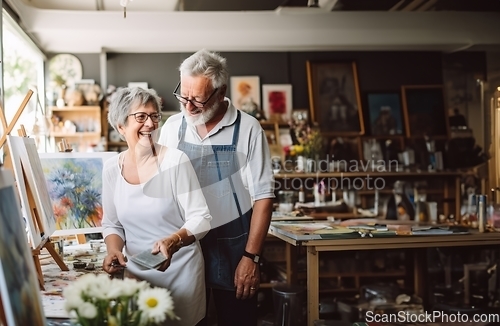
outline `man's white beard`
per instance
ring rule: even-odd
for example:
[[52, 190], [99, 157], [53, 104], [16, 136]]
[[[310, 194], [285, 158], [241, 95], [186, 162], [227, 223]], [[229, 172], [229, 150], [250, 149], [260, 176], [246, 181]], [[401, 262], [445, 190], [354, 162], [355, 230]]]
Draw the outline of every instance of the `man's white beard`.
[[220, 102], [216, 102], [212, 107], [206, 109], [200, 114], [196, 116], [191, 116], [184, 106], [181, 103], [180, 107], [186, 119], [187, 124], [195, 126], [203, 125], [205, 124], [213, 118], [216, 114], [220, 106]]

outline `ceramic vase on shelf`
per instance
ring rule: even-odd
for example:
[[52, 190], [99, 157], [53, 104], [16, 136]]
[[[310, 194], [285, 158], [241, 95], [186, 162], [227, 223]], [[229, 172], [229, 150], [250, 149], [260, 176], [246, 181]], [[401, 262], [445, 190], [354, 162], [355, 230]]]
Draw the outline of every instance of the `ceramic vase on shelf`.
[[299, 173], [303, 173], [305, 171], [306, 161], [305, 157], [300, 155], [296, 157], [296, 163], [295, 172]]
[[65, 100], [64, 100], [66, 92], [66, 88], [64, 84], [63, 86], [61, 86], [58, 99], [56, 101], [56, 106], [59, 108], [61, 108], [65, 106]]

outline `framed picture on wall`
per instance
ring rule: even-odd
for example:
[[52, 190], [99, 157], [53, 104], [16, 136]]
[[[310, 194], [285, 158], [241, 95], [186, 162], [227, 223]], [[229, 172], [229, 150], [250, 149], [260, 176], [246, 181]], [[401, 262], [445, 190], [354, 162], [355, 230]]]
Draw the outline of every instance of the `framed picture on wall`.
[[448, 120], [444, 102], [444, 98], [443, 85], [404, 85], [401, 89], [403, 108], [405, 121], [406, 137], [413, 137], [431, 136], [435, 137], [447, 137], [449, 133]]
[[290, 120], [293, 107], [292, 102], [292, 84], [268, 84], [266, 85], [262, 85], [263, 111], [268, 121], [286, 122]]
[[402, 116], [400, 96], [398, 92], [372, 92], [367, 94], [367, 100], [370, 134], [376, 136], [403, 135], [403, 118]]
[[236, 108], [246, 112], [254, 116], [258, 110], [261, 110], [260, 91], [260, 78], [257, 76], [234, 76], [230, 78], [231, 96], [231, 100], [233, 104]]
[[307, 70], [309, 97], [312, 121], [318, 123], [320, 129], [323, 134], [339, 135], [360, 135], [364, 133], [363, 116], [361, 108], [361, 103], [358, 82], [356, 66], [355, 62], [327, 62], [320, 63], [307, 61]]

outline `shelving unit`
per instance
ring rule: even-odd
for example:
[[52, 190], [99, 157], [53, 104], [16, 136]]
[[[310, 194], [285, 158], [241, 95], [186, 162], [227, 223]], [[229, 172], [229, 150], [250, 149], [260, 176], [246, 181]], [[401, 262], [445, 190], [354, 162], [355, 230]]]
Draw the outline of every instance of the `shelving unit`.
[[[364, 172], [342, 172], [320, 173], [278, 173], [274, 175], [276, 182], [276, 191], [283, 190], [298, 190], [301, 184], [311, 194], [314, 182], [318, 182], [322, 180], [328, 185], [334, 185], [339, 180], [353, 180], [357, 179], [363, 182], [363, 187], [359, 187], [355, 188], [359, 196], [361, 196], [361, 206], [366, 209], [370, 208], [371, 199], [374, 195], [374, 179], [378, 182], [377, 187], [383, 185], [382, 189], [379, 188], [379, 193], [386, 195], [391, 194], [393, 185], [396, 180], [401, 180], [409, 182], [415, 182], [425, 180], [429, 183], [426, 191], [429, 201], [436, 201], [439, 203], [438, 212], [445, 215], [452, 214], [459, 217], [461, 205], [460, 196], [460, 185], [462, 172], [446, 171], [437, 172], [417, 171], [385, 172], [369, 171]], [[337, 191], [350, 190], [343, 188], [336, 188]], [[371, 190], [368, 186], [368, 181], [371, 181]]]
[[87, 151], [89, 147], [95, 146], [99, 143], [101, 136], [101, 106], [74, 106], [58, 107], [54, 106], [49, 108], [52, 113], [52, 126], [50, 134], [51, 139], [55, 149], [55, 145], [64, 138], [71, 145], [74, 150], [79, 151]]

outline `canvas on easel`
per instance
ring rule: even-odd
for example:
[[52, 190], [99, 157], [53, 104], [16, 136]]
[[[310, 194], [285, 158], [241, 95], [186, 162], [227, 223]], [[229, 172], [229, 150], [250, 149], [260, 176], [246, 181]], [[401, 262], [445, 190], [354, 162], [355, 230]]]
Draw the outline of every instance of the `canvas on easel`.
[[[56, 251], [53, 245], [49, 240], [49, 237], [53, 232], [54, 227], [49, 222], [45, 223], [43, 219], [49, 220], [52, 210], [47, 196], [40, 196], [40, 191], [46, 190], [46, 186], [44, 182], [40, 182], [43, 178], [39, 159], [33, 139], [27, 140], [25, 129], [22, 124], [19, 133], [26, 141], [29, 145], [25, 145], [24, 141], [18, 143], [14, 151], [22, 152], [24, 148], [23, 155], [15, 154], [13, 155], [8, 146], [4, 146], [7, 139], [11, 140], [10, 132], [11, 132], [33, 93], [30, 89], [11, 122], [8, 125], [2, 110], [0, 117], [3, 126], [8, 126], [0, 138], [0, 148], [3, 149], [6, 156], [5, 166], [11, 169], [16, 178], [16, 182], [18, 195], [21, 200], [21, 206], [24, 214], [19, 216], [22, 225], [27, 226], [29, 236], [26, 242], [31, 238], [31, 254], [37, 273], [40, 288], [44, 290], [44, 281], [39, 258], [41, 250], [45, 248], [53, 258], [62, 271], [68, 271], [69, 269]], [[20, 156], [24, 156], [24, 163], [21, 162]], [[34, 157], [30, 163], [29, 161], [29, 156]], [[38, 173], [37, 178], [32, 173]], [[35, 182], [35, 177], [38, 181], [38, 186]], [[45, 204], [41, 203], [45, 198]], [[33, 147], [29, 142], [33, 142]], [[42, 190], [38, 189], [40, 186]]]
[[45, 177], [50, 198], [56, 219], [56, 230], [53, 236], [61, 236], [101, 232], [102, 210], [102, 172], [105, 160], [117, 155], [117, 152], [100, 152], [82, 153], [62, 152], [60, 153], [40, 153], [40, 159]]
[[[34, 206], [35, 210], [32, 217], [39, 225], [35, 226], [35, 230], [40, 230], [42, 239], [49, 237], [56, 231], [56, 222], [41, 165], [40, 159], [36, 147], [34, 139], [26, 137], [8, 136], [7, 141], [9, 146], [14, 172], [19, 184], [23, 183], [27, 190], [29, 189], [33, 195], [34, 201]], [[30, 207], [24, 203], [22, 207]], [[22, 190], [22, 185], [20, 185], [20, 190]]]
[[0, 272], [0, 289], [1, 305], [6, 326], [27, 325], [46, 325], [46, 320], [44, 314], [33, 261], [22, 220], [19, 201], [13, 176], [11, 171], [0, 168], [0, 226]]
[[[17, 188], [21, 201], [23, 215], [23, 219], [25, 222], [28, 234], [28, 241], [33, 248], [39, 247], [46, 236], [43, 232], [43, 225], [41, 220], [32, 215], [32, 212], [29, 208], [29, 204], [27, 186], [24, 181], [25, 178], [21, 175], [22, 179], [16, 180]], [[25, 107], [29, 101], [33, 93], [30, 89], [14, 116], [11, 122], [7, 123], [3, 110], [0, 106], [0, 116], [3, 132], [0, 138], [0, 149], [3, 149], [4, 160], [3, 164], [11, 170], [14, 170], [13, 163], [14, 163], [10, 156], [10, 154], [8, 146], [4, 146], [10, 133], [16, 124]]]

